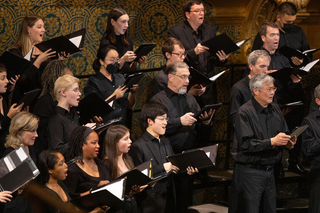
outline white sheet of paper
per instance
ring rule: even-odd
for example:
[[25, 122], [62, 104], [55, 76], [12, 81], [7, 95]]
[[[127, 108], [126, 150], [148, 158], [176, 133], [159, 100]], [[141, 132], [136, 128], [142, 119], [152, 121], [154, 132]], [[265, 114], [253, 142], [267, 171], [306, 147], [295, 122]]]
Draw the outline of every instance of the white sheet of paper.
[[79, 48], [82, 38], [81, 34], [80, 36], [77, 36], [69, 39], [75, 46]]
[[210, 157], [210, 152], [206, 152], [206, 154], [208, 157], [209, 159]]
[[298, 101], [294, 102], [286, 104], [286, 106], [289, 106], [299, 104], [303, 102], [301, 101]]
[[317, 49], [311, 49], [309, 50], [304, 51], [301, 53], [305, 54], [309, 52], [315, 51]]
[[21, 162], [25, 160], [26, 158], [27, 160], [27, 156], [22, 147], [20, 147], [20, 148], [16, 150], [16, 152]]
[[247, 40], [243, 40], [241, 41], [236, 43], [236, 44], [239, 48], [242, 44], [243, 46], [243, 43]]
[[148, 169], [145, 169], [140, 172], [142, 173], [147, 176], [148, 176]]
[[215, 81], [217, 79], [223, 74], [225, 73], [225, 70], [223, 71], [218, 74], [217, 74], [210, 78], [211, 81]]
[[302, 69], [307, 72], [309, 72], [309, 71], [320, 59], [318, 59], [309, 63], [304, 67]]
[[24, 58], [29, 61], [31, 60], [31, 57], [33, 49], [31, 49]]
[[110, 184], [106, 185], [106, 186], [93, 191], [90, 193], [95, 193], [102, 190], [107, 190], [111, 193], [117, 197], [121, 200], [123, 200], [123, 185], [124, 185], [123, 183], [125, 179], [124, 178], [120, 180]]
[[115, 101], [111, 101], [108, 103], [110, 107], [113, 107], [113, 102]]
[[12, 164], [8, 157], [6, 157], [5, 156], [4, 161], [9, 171], [10, 172], [14, 170], [14, 165], [12, 165]]

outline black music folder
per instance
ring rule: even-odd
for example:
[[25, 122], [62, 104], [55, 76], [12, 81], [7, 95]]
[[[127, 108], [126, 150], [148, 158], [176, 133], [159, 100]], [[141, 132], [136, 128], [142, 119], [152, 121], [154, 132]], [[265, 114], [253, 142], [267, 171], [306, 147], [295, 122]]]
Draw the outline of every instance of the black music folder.
[[5, 51], [0, 57], [0, 63], [4, 64], [7, 70], [7, 75], [9, 80], [10, 79], [16, 75], [18, 75], [22, 74], [22, 71], [26, 70], [32, 65], [30, 61], [25, 58], [24, 58], [9, 51]]
[[[80, 123], [84, 124], [90, 122], [90, 121], [94, 116], [98, 116], [102, 117], [102, 118], [110, 113], [114, 110], [112, 107], [115, 97], [111, 98], [107, 102], [103, 99], [95, 92], [93, 92], [81, 100], [79, 104], [78, 109], [80, 113]], [[110, 102], [111, 106], [109, 104]]]
[[155, 43], [142, 43], [135, 52], [136, 56], [136, 59], [135, 57], [134, 61], [138, 61], [142, 56], [146, 56], [149, 52], [151, 52], [156, 45]]
[[297, 68], [287, 67], [281, 69], [275, 72], [268, 74], [270, 75], [277, 79], [287, 78], [290, 77], [291, 74], [296, 75], [304, 76], [308, 74], [311, 68], [317, 63], [318, 63], [319, 59], [316, 60], [309, 63], [305, 66], [301, 68]]
[[127, 77], [124, 83], [124, 84], [128, 89], [132, 88], [133, 85], [138, 84], [138, 83], [143, 76], [143, 74], [141, 71], [140, 73], [132, 74], [128, 76]]
[[217, 110], [221, 105], [222, 107], [222, 103], [216, 103], [218, 104], [214, 104], [206, 105], [198, 112], [193, 116], [198, 119], [200, 115], [204, 113], [205, 111], [208, 112], [209, 112], [210, 109]]
[[18, 103], [17, 105], [19, 105], [23, 103], [24, 103], [23, 108], [24, 108], [30, 105], [39, 95], [41, 91], [42, 90], [38, 88], [33, 90], [32, 90], [24, 93], [22, 98], [21, 99]]
[[95, 190], [92, 190], [90, 194], [71, 200], [71, 203], [84, 210], [89, 211], [93, 210], [95, 207], [99, 207], [107, 205], [109, 207], [114, 205], [115, 204], [124, 200], [125, 180], [126, 179], [119, 179], [105, 185]]
[[20, 147], [11, 152], [0, 160], [0, 191], [10, 191], [14, 192], [34, 178], [40, 174], [38, 169], [26, 150], [22, 145]]
[[279, 53], [280, 53], [286, 57], [291, 61], [292, 56], [293, 57], [297, 57], [297, 58], [305, 60], [306, 59], [308, 54], [311, 54], [320, 50], [320, 48], [316, 49], [312, 49], [301, 52], [301, 51], [294, 49], [285, 45], [279, 49]]
[[179, 168], [179, 172], [186, 172], [186, 168], [190, 166], [200, 169], [210, 167], [215, 165], [216, 157], [217, 155], [218, 145], [214, 145], [201, 148], [186, 151], [182, 153], [173, 155], [171, 156], [167, 156], [167, 158], [171, 163]]
[[58, 53], [64, 52], [67, 54], [69, 53], [70, 55], [81, 51], [83, 46], [86, 31], [87, 30], [84, 29], [80, 30], [65, 36], [61, 36], [50, 39], [51, 40], [44, 41], [40, 43], [35, 45], [35, 46], [43, 52], [51, 48], [53, 50], [51, 51], [56, 51], [56, 57], [54, 58], [58, 58]]
[[301, 135], [309, 126], [306, 124], [306, 125], [298, 127], [296, 127], [293, 129], [289, 135], [292, 137], [297, 136], [297, 137]]
[[223, 33], [210, 39], [206, 41], [202, 42], [201, 46], [202, 45], [208, 47], [209, 49], [208, 51], [214, 56], [216, 57], [216, 54], [217, 52], [222, 50], [227, 54], [231, 53], [241, 48], [247, 41], [251, 39], [251, 38], [246, 39], [237, 43], [233, 42], [225, 33]]
[[192, 67], [189, 68], [191, 78], [189, 82], [189, 87], [191, 87], [196, 84], [200, 84], [205, 87], [209, 85], [222, 75], [224, 74], [226, 70], [223, 71], [215, 75], [210, 78], [209, 78], [197, 70]]

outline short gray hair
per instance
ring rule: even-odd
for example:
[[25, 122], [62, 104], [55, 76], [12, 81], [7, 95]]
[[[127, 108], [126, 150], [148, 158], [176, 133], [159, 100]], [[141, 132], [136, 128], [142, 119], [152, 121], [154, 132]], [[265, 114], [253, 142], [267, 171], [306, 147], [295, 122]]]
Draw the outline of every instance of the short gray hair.
[[184, 62], [178, 61], [176, 61], [167, 66], [166, 70], [166, 74], [176, 74], [177, 70], [177, 69], [181, 68], [188, 69], [189, 71], [189, 66]]
[[271, 59], [271, 58], [269, 54], [264, 50], [256, 50], [252, 52], [251, 52], [248, 57], [248, 64], [252, 64], [253, 66], [256, 65], [257, 61], [260, 57], [267, 57], [270, 63]]
[[274, 83], [274, 78], [272, 76], [262, 73], [261, 74], [257, 74], [251, 77], [249, 85], [250, 89], [250, 90], [253, 96], [255, 95], [253, 91], [253, 89], [257, 89], [257, 90], [261, 91], [262, 88], [264, 84], [269, 83]]
[[320, 99], [320, 84], [315, 88], [314, 93], [314, 97]]

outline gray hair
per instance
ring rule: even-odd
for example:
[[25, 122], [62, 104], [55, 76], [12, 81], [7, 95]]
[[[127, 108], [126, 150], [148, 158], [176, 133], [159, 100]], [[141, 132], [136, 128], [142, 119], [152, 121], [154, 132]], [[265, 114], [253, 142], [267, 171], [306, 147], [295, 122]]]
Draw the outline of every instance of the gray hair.
[[271, 58], [269, 54], [264, 50], [256, 50], [252, 52], [251, 52], [248, 57], [248, 64], [252, 64], [253, 66], [256, 65], [257, 61], [260, 57], [267, 57], [270, 63], [271, 59]]
[[184, 62], [178, 61], [176, 61], [167, 66], [166, 70], [166, 74], [176, 74], [177, 70], [177, 69], [181, 68], [181, 69], [185, 68], [183, 69], [188, 69], [189, 71], [189, 66]]
[[315, 88], [314, 93], [314, 97], [320, 99], [320, 84]]
[[262, 73], [261, 74], [257, 74], [251, 77], [249, 85], [250, 89], [250, 90], [253, 96], [255, 96], [253, 89], [257, 89], [258, 91], [262, 91], [261, 90], [264, 84], [273, 83], [274, 83], [274, 78], [272, 76]]

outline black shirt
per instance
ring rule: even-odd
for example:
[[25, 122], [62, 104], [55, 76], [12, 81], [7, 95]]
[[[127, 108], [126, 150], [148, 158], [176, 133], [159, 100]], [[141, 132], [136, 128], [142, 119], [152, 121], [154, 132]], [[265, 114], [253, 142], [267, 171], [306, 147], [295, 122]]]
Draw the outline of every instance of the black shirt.
[[48, 93], [40, 97], [36, 103], [33, 113], [39, 117], [39, 126], [37, 130], [38, 136], [36, 139], [34, 146], [37, 154], [38, 154], [43, 150], [49, 149], [48, 148], [48, 129], [49, 119], [54, 113], [55, 115], [55, 109], [57, 105], [57, 101], [54, 101], [50, 93]]
[[309, 127], [302, 134], [302, 149], [304, 153], [306, 156], [311, 158], [312, 159], [312, 163], [311, 170], [318, 168], [320, 168], [320, 113], [319, 109], [310, 114], [303, 120], [301, 125], [303, 125], [307, 124]]
[[288, 130], [287, 126], [281, 111], [277, 104], [273, 103], [269, 104], [266, 111], [253, 97], [252, 99], [240, 107], [235, 122], [235, 134], [233, 144], [237, 146], [237, 152], [234, 158], [238, 163], [264, 165], [272, 165], [280, 161], [282, 154], [282, 147], [275, 146], [271, 146], [271, 138], [282, 132], [287, 132]]
[[79, 126], [79, 118], [76, 109], [72, 108], [70, 108], [70, 112], [69, 112], [63, 108], [56, 106], [56, 113], [49, 118], [48, 133], [49, 149], [57, 149], [62, 155], [66, 156], [68, 149], [69, 143], [68, 145], [70, 135], [75, 128]]
[[[106, 38], [107, 37], [101, 39], [100, 42], [99, 49], [104, 48], [111, 45], [115, 46], [120, 58], [128, 51], [133, 51], [133, 41], [129, 38], [127, 38], [129, 45], [124, 44], [121, 39], [121, 36], [116, 36], [116, 40], [115, 44], [111, 43], [111, 41]], [[126, 62], [120, 70], [121, 73], [126, 73], [130, 72], [130, 66], [131, 62]]]
[[235, 84], [233, 86], [230, 91], [229, 102], [229, 122], [233, 124], [234, 124], [235, 120], [236, 114], [238, 110], [242, 105], [250, 100], [251, 100], [252, 96], [249, 86], [250, 78], [247, 76], [246, 76]]
[[[84, 91], [85, 97], [93, 92], [95, 92], [101, 96], [104, 100], [114, 93], [113, 92], [118, 88], [118, 87], [123, 85], [125, 81], [125, 79], [123, 75], [119, 73], [113, 74], [112, 75], [112, 81], [105, 77], [101, 72], [97, 72], [96, 74], [90, 77], [84, 89]], [[122, 98], [116, 99], [115, 104], [115, 110], [103, 118], [105, 122], [106, 121], [110, 119], [121, 117], [123, 117], [123, 119], [124, 123], [126, 119], [127, 105], [127, 101], [129, 93], [129, 91], [128, 91], [126, 92], [125, 92]]]
[[152, 86], [153, 88], [153, 95], [154, 95], [161, 91], [166, 87], [167, 87], [168, 79], [168, 77], [166, 73], [165, 74], [166, 66], [164, 66], [154, 77]]
[[162, 136], [161, 135], [159, 140], [153, 136], [147, 131], [146, 130], [145, 134], [151, 142], [154, 147], [154, 151], [159, 155], [161, 160], [161, 164], [163, 164], [167, 162], [166, 155], [167, 157], [169, 153], [167, 153], [163, 144], [163, 141], [162, 141], [164, 137]]
[[[310, 48], [307, 38], [303, 30], [303, 29], [296, 25], [294, 25], [293, 29], [289, 32], [284, 33], [280, 30], [279, 48], [280, 48], [285, 45], [294, 49], [299, 50], [302, 52], [306, 50], [309, 50]], [[252, 49], [252, 51], [259, 49], [260, 49], [263, 44], [263, 42], [259, 33], [256, 35]], [[304, 61], [302, 65], [303, 65], [307, 64], [310, 60], [308, 57], [308, 60]], [[290, 62], [293, 67], [294, 65], [294, 64]]]
[[181, 124], [180, 117], [184, 115], [184, 114], [188, 112], [197, 113], [200, 109], [199, 105], [193, 96], [187, 93], [182, 95], [180, 95], [174, 92], [167, 87], [164, 90], [155, 95], [152, 99], [152, 101], [156, 101], [162, 103], [167, 107], [169, 120], [166, 127], [166, 131], [165, 135], [170, 141], [172, 145], [173, 149], [175, 153], [179, 153], [185, 150], [194, 148], [195, 144], [195, 123], [191, 126], [184, 126]]
[[111, 181], [110, 172], [100, 159], [96, 158], [94, 160], [97, 165], [99, 173], [99, 177], [95, 177], [91, 176], [84, 171], [75, 163], [69, 165], [68, 171], [68, 175], [64, 182], [68, 190], [69, 194], [73, 199], [80, 196], [81, 193], [88, 191], [93, 188], [93, 190], [97, 188], [100, 181], [107, 180]]

